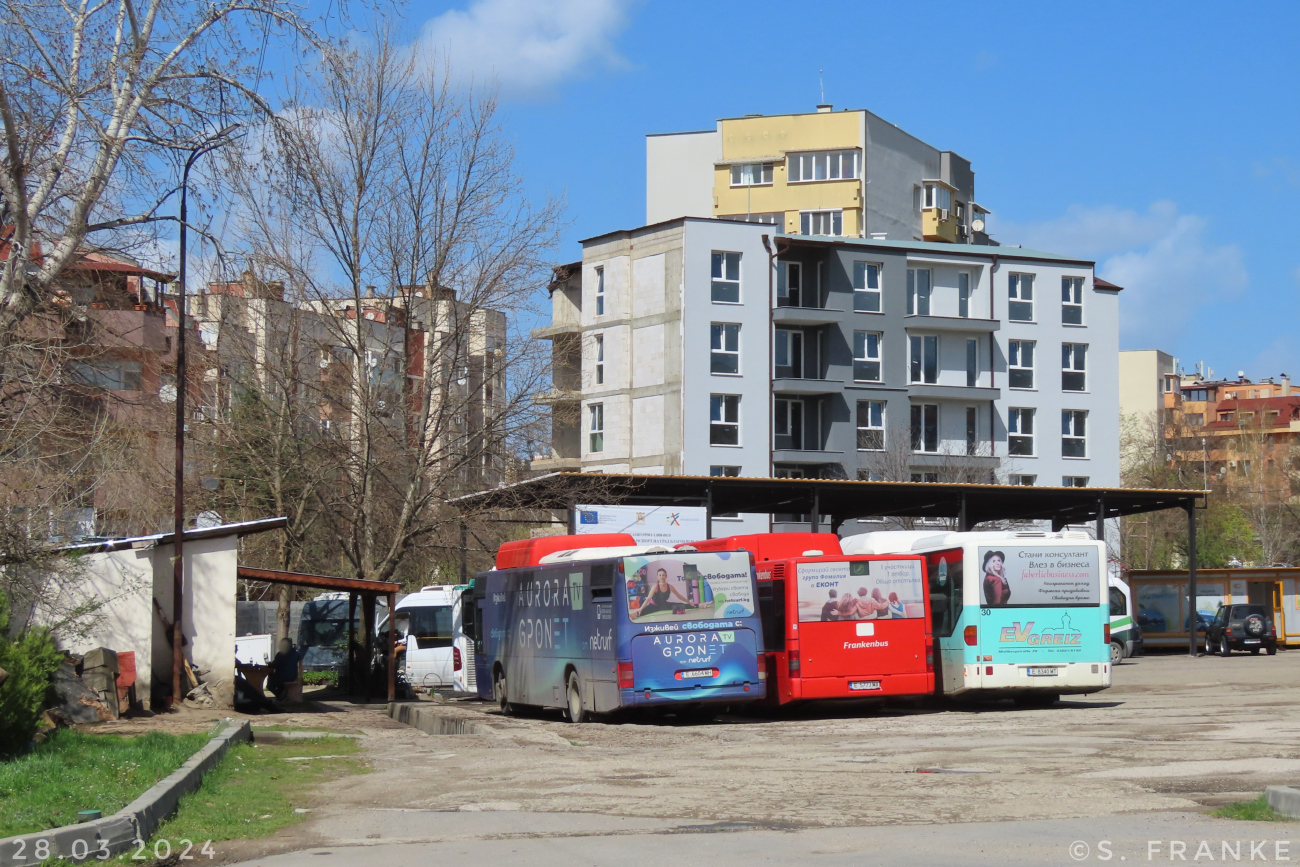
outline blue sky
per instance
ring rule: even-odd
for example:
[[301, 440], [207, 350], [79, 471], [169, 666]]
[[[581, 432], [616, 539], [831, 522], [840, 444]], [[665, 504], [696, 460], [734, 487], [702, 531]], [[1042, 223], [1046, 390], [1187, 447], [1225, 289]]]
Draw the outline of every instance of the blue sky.
[[822, 69], [826, 100], [838, 107], [867, 108], [939, 148], [955, 150], [973, 162], [979, 203], [993, 210], [990, 227], [998, 240], [1096, 259], [1099, 274], [1127, 287], [1121, 301], [1123, 348], [1162, 348], [1189, 369], [1202, 358], [1221, 375], [1300, 375], [1300, 345], [1290, 339], [1300, 308], [1300, 257], [1294, 201], [1300, 192], [1299, 3], [985, 3], [973, 5], [826, 2], [794, 4], [603, 0], [460, 0], [419, 4], [408, 10], [414, 39], [448, 49], [459, 73], [495, 78], [502, 90], [502, 115], [532, 193], [565, 195], [572, 224], [556, 261], [579, 259], [578, 239], [644, 222], [644, 134], [710, 128], [718, 117], [813, 110]]

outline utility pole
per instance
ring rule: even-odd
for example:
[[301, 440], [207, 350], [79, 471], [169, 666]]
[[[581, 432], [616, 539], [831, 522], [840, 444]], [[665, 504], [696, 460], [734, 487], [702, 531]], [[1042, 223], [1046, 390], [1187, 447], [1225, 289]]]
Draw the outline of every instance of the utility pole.
[[178, 707], [188, 690], [184, 689], [183, 620], [183, 582], [184, 572], [183, 549], [184, 515], [184, 440], [186, 428], [187, 359], [186, 352], [187, 234], [188, 219], [187, 208], [188, 177], [191, 169], [200, 156], [228, 142], [230, 134], [239, 126], [235, 124], [227, 127], [190, 150], [183, 170], [179, 216], [179, 294], [177, 306], [178, 332], [177, 344], [174, 493], [173, 606], [172, 671], [172, 708]]

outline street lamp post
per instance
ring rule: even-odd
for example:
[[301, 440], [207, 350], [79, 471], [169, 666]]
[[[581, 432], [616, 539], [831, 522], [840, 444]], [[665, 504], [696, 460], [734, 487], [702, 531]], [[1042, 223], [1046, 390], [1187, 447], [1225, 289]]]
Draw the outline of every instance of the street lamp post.
[[183, 577], [184, 573], [183, 550], [184, 515], [184, 438], [186, 427], [186, 394], [187, 390], [186, 349], [187, 237], [187, 197], [189, 172], [200, 156], [228, 142], [230, 134], [237, 128], [237, 124], [225, 128], [212, 137], [191, 149], [183, 169], [179, 215], [179, 294], [177, 306], [178, 332], [177, 344], [174, 497], [173, 608], [172, 668], [173, 707], [179, 707], [185, 693], [183, 686]]

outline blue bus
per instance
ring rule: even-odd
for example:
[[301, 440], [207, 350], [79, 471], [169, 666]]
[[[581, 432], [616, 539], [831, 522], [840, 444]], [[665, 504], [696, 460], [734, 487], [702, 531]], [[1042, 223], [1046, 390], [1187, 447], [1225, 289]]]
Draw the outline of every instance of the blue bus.
[[747, 552], [698, 552], [639, 546], [589, 547], [583, 536], [545, 538], [545, 547], [526, 555], [498, 556], [498, 561], [519, 564], [477, 575], [468, 596], [466, 631], [474, 640], [477, 690], [480, 697], [497, 701], [506, 714], [521, 706], [562, 708], [572, 723], [624, 709], [662, 709], [682, 715], [705, 715], [725, 704], [763, 699], [765, 692], [762, 633], [753, 560]]
[[1110, 609], [1106, 575], [1106, 545], [1079, 531], [1049, 532], [1021, 531], [941, 532], [915, 531], [881, 531], [841, 539], [843, 552], [869, 554], [918, 553], [926, 558], [936, 656], [935, 691], [941, 695], [975, 699], [1009, 698], [1026, 705], [1051, 705], [1062, 695], [1094, 693], [1111, 686]]

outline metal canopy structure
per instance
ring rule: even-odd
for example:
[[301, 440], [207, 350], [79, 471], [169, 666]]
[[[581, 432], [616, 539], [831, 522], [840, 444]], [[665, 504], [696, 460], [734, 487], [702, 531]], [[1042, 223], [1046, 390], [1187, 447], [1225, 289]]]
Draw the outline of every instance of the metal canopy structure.
[[[810, 530], [819, 531], [827, 517], [834, 533], [848, 520], [895, 517], [955, 519], [959, 530], [969, 530], [980, 523], [994, 521], [1050, 521], [1054, 530], [1095, 521], [1096, 538], [1104, 538], [1103, 520], [1170, 509], [1184, 509], [1188, 520], [1189, 598], [1196, 599], [1196, 510], [1205, 508], [1208, 492], [1195, 490], [1011, 486], [956, 483], [857, 481], [850, 480], [607, 474], [565, 472], [546, 475], [449, 500], [462, 516], [513, 510], [565, 510], [571, 534], [575, 505], [692, 505], [706, 508], [706, 534], [711, 538], [714, 513], [801, 513], [810, 515]], [[1192, 655], [1197, 655], [1194, 634], [1188, 644]], [[462, 575], [465, 550], [462, 544]]]
[[[350, 675], [356, 675], [352, 661], [354, 640], [353, 629], [357, 596], [368, 597], [372, 600], [371, 604], [363, 606], [363, 610], [374, 610], [373, 601], [380, 595], [386, 596], [390, 615], [387, 646], [385, 650], [387, 673], [387, 701], [394, 702], [396, 693], [395, 634], [391, 620], [396, 604], [396, 593], [400, 591], [402, 585], [395, 583], [282, 571], [240, 566], [237, 570], [238, 577], [247, 580], [301, 587], [315, 588], [349, 593], [348, 636], [348, 651]], [[369, 659], [373, 651], [374, 628], [368, 628], [366, 633], [367, 639], [364, 651]], [[366, 699], [370, 699], [370, 677], [366, 676]], [[350, 683], [355, 683], [354, 678], [350, 677]]]

